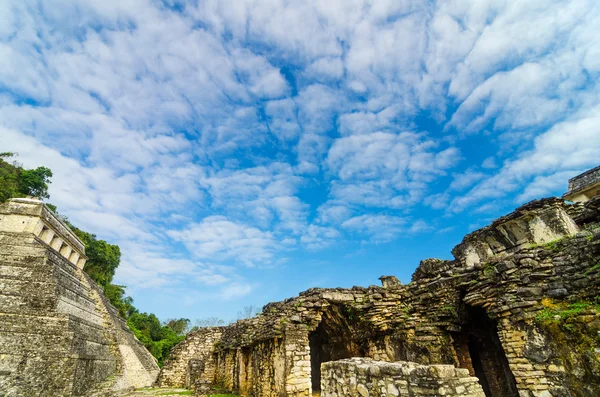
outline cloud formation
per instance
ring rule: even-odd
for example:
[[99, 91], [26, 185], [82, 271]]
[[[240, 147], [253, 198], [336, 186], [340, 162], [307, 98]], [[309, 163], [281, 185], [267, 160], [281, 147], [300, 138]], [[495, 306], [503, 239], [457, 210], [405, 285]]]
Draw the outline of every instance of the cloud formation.
[[208, 288], [215, 296], [239, 299], [256, 292], [264, 268], [301, 266], [306, 252], [327, 253], [359, 241], [367, 252], [385, 244], [402, 244], [404, 236], [429, 233], [435, 227], [453, 230], [457, 217], [474, 217], [467, 224], [533, 198], [563, 192], [567, 178], [597, 164], [600, 151], [600, 51], [599, 30], [600, 8], [594, 0], [506, 2], [501, 0], [430, 2], [412, 1], [237, 1], [235, 8], [218, 0], [195, 2], [137, 0], [133, 1], [62, 1], [26, 2], [15, 0], [0, 3], [0, 143], [2, 150], [17, 151], [24, 166], [48, 165], [54, 173], [50, 200], [75, 223], [123, 247], [123, 262], [116, 277], [140, 290], [180, 285], [185, 289]]

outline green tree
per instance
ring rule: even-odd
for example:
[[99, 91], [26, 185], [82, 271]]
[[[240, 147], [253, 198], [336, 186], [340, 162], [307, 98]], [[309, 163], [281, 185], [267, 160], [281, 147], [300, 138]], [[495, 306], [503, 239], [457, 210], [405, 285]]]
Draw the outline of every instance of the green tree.
[[[17, 197], [19, 195], [18, 186], [18, 173], [16, 167], [0, 158], [0, 202], [3, 202], [13, 197]], [[5, 153], [0, 154], [5, 156]]]
[[183, 340], [186, 336], [179, 335], [166, 325], [162, 325], [158, 319], [154, 314], [140, 313], [134, 313], [127, 320], [128, 325], [132, 330], [138, 339], [144, 344], [157, 360], [160, 367], [168, 357], [173, 346]]
[[26, 196], [31, 196], [43, 198], [49, 198], [48, 189], [48, 183], [50, 183], [50, 179], [53, 175], [51, 169], [44, 167], [37, 167], [39, 168], [28, 170], [21, 169], [19, 180], [19, 192]]
[[52, 171], [46, 167], [39, 167], [35, 169], [24, 169], [21, 165], [16, 162], [9, 163], [5, 160], [15, 156], [17, 154], [10, 152], [4, 152], [0, 154], [0, 202], [4, 202], [10, 198], [18, 197], [33, 196], [43, 198], [49, 198], [48, 189], [48, 185], [52, 176]]
[[116, 270], [120, 263], [121, 252], [118, 246], [107, 243], [106, 241], [97, 239], [95, 235], [83, 231], [71, 225], [71, 228], [74, 232], [85, 244], [86, 254], [88, 258], [84, 267], [84, 271], [89, 274], [91, 278], [104, 288], [111, 283]]
[[179, 319], [168, 319], [166, 323], [167, 328], [168, 327], [174, 332], [178, 335], [185, 335], [190, 327], [190, 320], [185, 318], [181, 318]]
[[107, 284], [104, 288], [104, 293], [114, 307], [118, 309], [120, 316], [126, 319], [133, 315], [134, 313], [138, 313], [138, 309], [133, 305], [133, 298], [125, 295], [125, 286], [116, 285], [112, 284]]

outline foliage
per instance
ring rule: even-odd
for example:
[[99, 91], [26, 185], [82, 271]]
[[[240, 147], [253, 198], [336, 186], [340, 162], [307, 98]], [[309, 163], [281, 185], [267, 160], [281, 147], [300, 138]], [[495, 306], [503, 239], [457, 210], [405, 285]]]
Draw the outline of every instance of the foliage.
[[585, 270], [587, 271], [583, 274], [588, 275], [600, 269], [600, 262], [599, 262], [587, 270]]
[[455, 307], [451, 305], [446, 305], [441, 308], [442, 310], [443, 311], [450, 315], [455, 316], [457, 315], [457, 311]]
[[127, 324], [137, 337], [146, 347], [157, 360], [159, 365], [162, 366], [164, 362], [168, 357], [173, 346], [182, 341], [185, 337], [174, 332], [169, 326], [161, 324], [158, 318], [153, 314], [135, 312], [127, 320]]
[[84, 242], [88, 259], [85, 264], [84, 271], [89, 274], [92, 279], [104, 288], [111, 283], [116, 270], [119, 265], [121, 253], [120, 248], [116, 245], [112, 245], [103, 240], [98, 240], [94, 234], [90, 234], [70, 225], [74, 233]]
[[43, 167], [39, 167], [35, 169], [24, 169], [21, 165], [16, 162], [10, 163], [4, 160], [15, 156], [15, 153], [8, 152], [0, 153], [0, 203], [12, 198], [18, 197], [33, 196], [43, 198], [49, 198], [48, 189], [48, 185], [52, 176], [52, 172], [49, 168]]
[[541, 304], [545, 307], [537, 314], [536, 319], [537, 323], [564, 323], [570, 319], [577, 316], [585, 311], [594, 311], [599, 314], [600, 310], [600, 302], [598, 302], [598, 298], [596, 298], [595, 302], [584, 301], [580, 301], [568, 303], [561, 302], [557, 303], [549, 299], [543, 299]]
[[190, 327], [190, 320], [185, 318], [182, 318], [178, 319], [168, 319], [166, 323], [167, 328], [168, 327], [174, 332], [178, 335], [184, 335], [189, 331]]
[[133, 304], [133, 298], [125, 295], [125, 286], [116, 285], [112, 284], [109, 284], [104, 287], [104, 293], [114, 307], [118, 309], [120, 316], [126, 319], [133, 315], [134, 313], [138, 313], [138, 311]]
[[28, 170], [22, 169], [20, 173], [20, 177], [18, 180], [19, 191], [26, 195], [42, 198], [49, 198], [48, 189], [48, 183], [50, 183], [50, 179], [53, 175], [51, 169], [44, 167], [37, 167], [39, 168]]
[[546, 248], [554, 252], [556, 252], [560, 251], [561, 245], [562, 240], [566, 239], [564, 237], [556, 240], [554, 240], [549, 242], [544, 245], [545, 247]]
[[488, 265], [483, 269], [483, 273], [485, 277], [489, 278], [495, 276], [496, 272], [497, 272], [495, 267], [492, 265]]

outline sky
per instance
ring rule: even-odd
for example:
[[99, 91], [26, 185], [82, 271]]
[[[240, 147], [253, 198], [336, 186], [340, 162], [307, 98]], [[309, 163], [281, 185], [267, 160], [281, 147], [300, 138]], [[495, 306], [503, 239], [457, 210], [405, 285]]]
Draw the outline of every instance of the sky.
[[230, 322], [244, 306], [258, 306], [292, 296], [311, 287], [343, 287], [377, 285], [381, 275], [396, 275], [406, 284], [422, 258], [451, 259], [450, 250], [467, 234], [533, 199], [565, 193], [568, 179], [600, 163], [600, 3], [594, 0], [462, 0], [458, 1], [386, 0], [285, 1], [281, 0], [184, 1], [176, 0], [5, 0], [0, 2], [0, 151], [18, 152], [17, 160], [28, 168], [45, 165], [53, 171], [49, 202], [77, 226], [121, 247], [122, 257], [114, 282], [126, 286], [139, 310], [156, 313], [161, 319], [218, 317]]

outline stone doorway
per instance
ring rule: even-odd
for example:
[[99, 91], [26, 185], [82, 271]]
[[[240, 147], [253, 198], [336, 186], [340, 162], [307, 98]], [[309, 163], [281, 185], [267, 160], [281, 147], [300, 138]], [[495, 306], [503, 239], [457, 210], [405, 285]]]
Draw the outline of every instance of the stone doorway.
[[498, 335], [497, 322], [489, 318], [484, 308], [467, 305], [464, 310], [465, 316], [465, 322], [462, 327], [462, 331], [454, 336], [455, 347], [460, 367], [469, 369], [470, 374], [477, 377], [487, 397], [515, 397], [519, 396], [514, 376], [511, 372], [507, 358]]
[[343, 307], [332, 306], [323, 313], [322, 319], [315, 331], [309, 334], [309, 341], [311, 365], [311, 380], [313, 396], [319, 396], [321, 389], [321, 363], [354, 357], [364, 357], [364, 351], [355, 341], [353, 337], [352, 326], [353, 320], [351, 315], [347, 314]]

